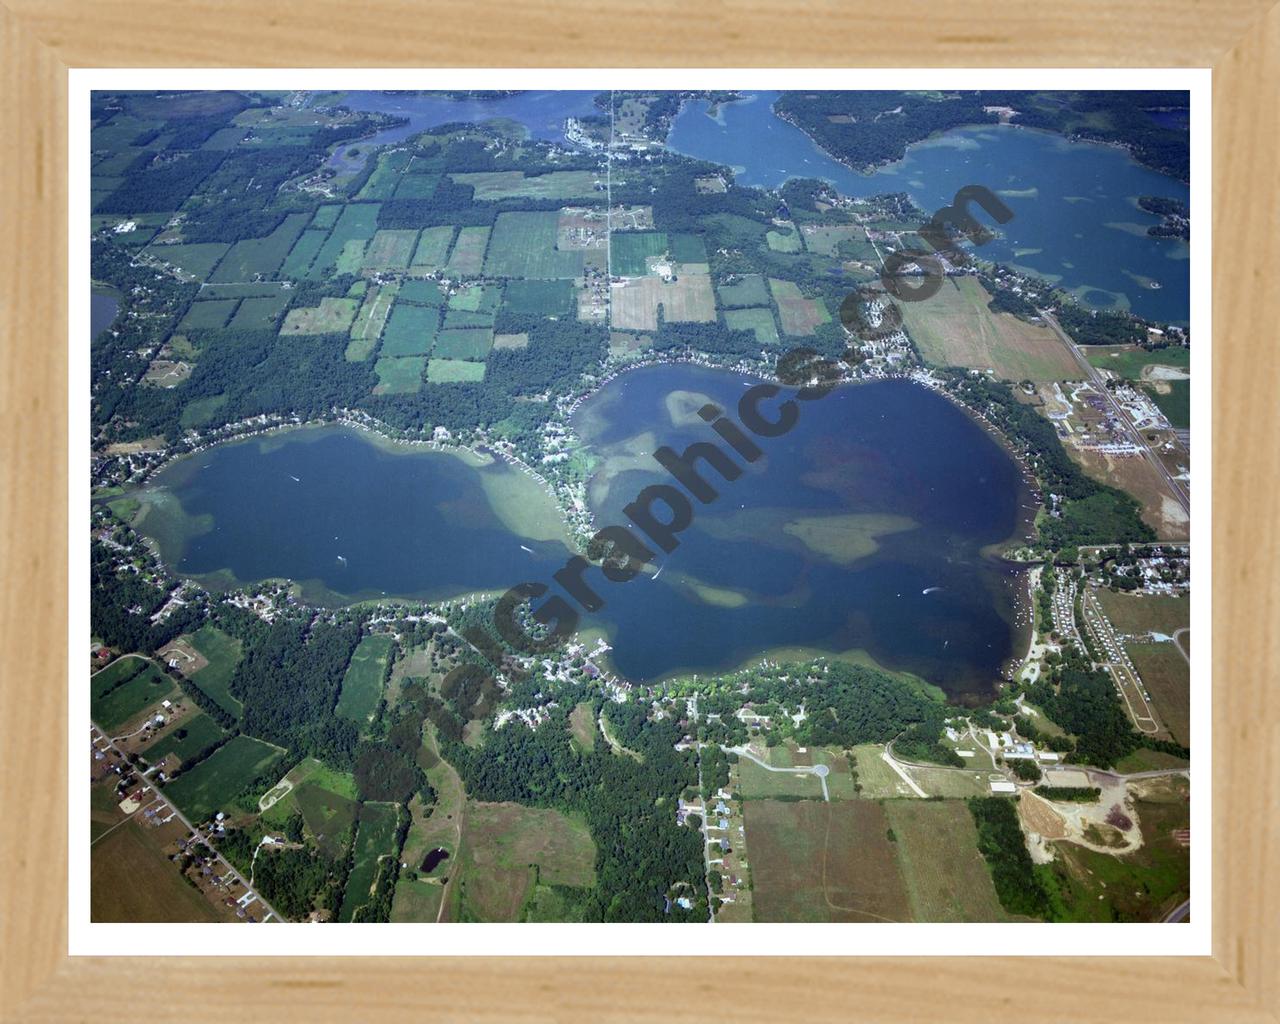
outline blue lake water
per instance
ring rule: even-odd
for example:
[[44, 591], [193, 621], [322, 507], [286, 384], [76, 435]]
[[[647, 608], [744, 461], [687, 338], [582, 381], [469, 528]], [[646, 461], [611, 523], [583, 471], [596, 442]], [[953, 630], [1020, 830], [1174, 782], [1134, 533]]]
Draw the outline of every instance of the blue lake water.
[[93, 289], [91, 293], [91, 306], [90, 310], [91, 328], [91, 340], [97, 338], [100, 333], [108, 328], [114, 320], [120, 304], [118, 295], [112, 291]]
[[1056, 135], [1009, 126], [976, 126], [954, 130], [909, 147], [905, 159], [864, 175], [824, 154], [802, 131], [776, 116], [771, 107], [778, 93], [760, 92], [743, 101], [720, 105], [711, 117], [707, 101], [689, 101], [674, 122], [667, 143], [678, 152], [731, 166], [740, 184], [772, 188], [795, 176], [828, 180], [843, 194], [855, 197], [898, 191], [908, 192], [922, 209], [931, 212], [949, 204], [958, 188], [979, 183], [997, 193], [1015, 215], [1001, 230], [1003, 236], [982, 247], [980, 255], [1033, 272], [1075, 293], [1088, 306], [1126, 309], [1157, 320], [1186, 323], [1189, 309], [1189, 247], [1182, 241], [1152, 238], [1145, 230], [1160, 220], [1136, 207], [1138, 195], [1158, 195], [1189, 201], [1189, 188], [1175, 179], [1141, 166], [1120, 148], [1068, 140]]

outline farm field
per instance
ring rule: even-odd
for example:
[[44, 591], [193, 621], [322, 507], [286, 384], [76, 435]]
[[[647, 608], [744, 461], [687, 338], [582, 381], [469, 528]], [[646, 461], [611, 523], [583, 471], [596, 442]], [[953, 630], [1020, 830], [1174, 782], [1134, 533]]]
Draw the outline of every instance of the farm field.
[[1144, 379], [1144, 369], [1149, 366], [1159, 366], [1188, 371], [1190, 365], [1190, 348], [1171, 346], [1161, 349], [1147, 350], [1137, 346], [1100, 346], [1088, 345], [1081, 349], [1091, 365], [1101, 369], [1109, 370], [1126, 379], [1135, 381]]
[[837, 247], [841, 242], [853, 239], [866, 239], [865, 229], [859, 225], [849, 224], [802, 224], [800, 230], [806, 250], [816, 254], [830, 256], [835, 255]]
[[230, 243], [218, 242], [208, 243], [185, 243], [150, 245], [144, 251], [147, 255], [177, 268], [190, 280], [205, 281], [230, 247]]
[[906, 893], [883, 807], [870, 799], [832, 802], [763, 800], [745, 802], [746, 839], [750, 857], [755, 921], [842, 922], [906, 921], [909, 915]]
[[389, 152], [384, 152], [378, 155], [374, 170], [356, 196], [357, 200], [384, 199], [391, 198], [395, 191], [401, 175], [412, 160], [412, 154], [403, 148]]
[[445, 359], [449, 360], [462, 359], [482, 362], [493, 345], [493, 330], [489, 329], [446, 329], [441, 331], [432, 350], [433, 359]]
[[378, 873], [381, 858], [392, 853], [399, 813], [399, 809], [395, 804], [375, 803], [362, 804], [355, 842], [353, 863], [348, 877], [338, 918], [342, 923], [350, 922], [358, 908], [367, 902]]
[[242, 656], [241, 642], [211, 625], [205, 625], [189, 638], [192, 646], [209, 662], [191, 677], [194, 684], [224, 710], [238, 719], [243, 709], [242, 703], [229, 692], [229, 684], [234, 671]]
[[142, 751], [143, 756], [152, 764], [156, 764], [172, 753], [182, 762], [196, 756], [225, 736], [225, 731], [211, 718], [202, 712], [197, 711], [182, 719], [179, 724]]
[[313, 774], [297, 785], [287, 798], [303, 817], [306, 829], [315, 838], [321, 850], [329, 857], [339, 857], [345, 845], [347, 833], [354, 823], [356, 810], [354, 781], [351, 776], [330, 772]]
[[774, 300], [777, 305], [783, 333], [792, 336], [812, 335], [817, 326], [831, 321], [831, 317], [820, 299], [811, 299], [804, 297], [797, 285], [791, 282], [770, 278], [769, 285]]
[[363, 728], [368, 723], [381, 698], [389, 658], [396, 642], [390, 634], [378, 634], [363, 638], [353, 654], [343, 679], [336, 707], [336, 713]]
[[[339, 215], [327, 239], [317, 253], [306, 275], [308, 280], [323, 280], [336, 270], [340, 273], [344, 270], [355, 273], [359, 267], [358, 257], [363, 254], [364, 245], [377, 231], [377, 217], [381, 205], [377, 203], [351, 203], [341, 207]], [[356, 257], [355, 266], [351, 265], [353, 253]], [[348, 243], [355, 243], [349, 251]]]
[[225, 326], [241, 301], [235, 298], [216, 298], [202, 301], [193, 302], [178, 325], [178, 330], [219, 329]]
[[906, 783], [882, 758], [883, 746], [879, 744], [865, 744], [852, 747], [856, 763], [855, 767], [862, 797], [872, 799], [897, 798], [916, 798], [916, 795]]
[[775, 344], [779, 339], [778, 333], [771, 308], [758, 308], [728, 309], [724, 312], [726, 326], [731, 330], [749, 330], [755, 333], [758, 341], [763, 345]]
[[[450, 311], [467, 312], [475, 312], [491, 315], [497, 309], [501, 299], [502, 287], [499, 283], [489, 285], [471, 285], [461, 289], [449, 297], [447, 304]], [[529, 282], [534, 284], [547, 283], [553, 284], [556, 282]]]
[[451, 254], [443, 271], [451, 277], [478, 276], [485, 266], [485, 256], [491, 229], [487, 227], [461, 227], [459, 231]]
[[1114, 592], [1106, 588], [1097, 588], [1093, 593], [1117, 632], [1124, 634], [1136, 634], [1153, 631], [1172, 636], [1177, 630], [1188, 627], [1190, 623], [1190, 598], [1185, 596], [1159, 595], [1144, 595]]
[[410, 272], [416, 274], [431, 274], [445, 267], [448, 252], [453, 239], [455, 229], [452, 225], [423, 228], [410, 263]]
[[715, 320], [714, 298], [708, 275], [685, 275], [675, 282], [665, 282], [656, 277], [635, 278], [611, 286], [612, 316], [613, 325], [620, 330], [656, 331], [658, 324], [658, 310], [661, 305], [664, 320], [668, 322], [710, 322]]
[[524, 172], [516, 170], [466, 173], [456, 173], [449, 175], [456, 183], [473, 187], [475, 200], [490, 201], [512, 198], [559, 199], [590, 198], [596, 194], [597, 172], [589, 170], [555, 171], [528, 177]]
[[406, 271], [414, 254], [418, 234], [417, 230], [379, 230], [374, 235], [363, 255], [362, 271], [367, 275], [386, 271]]
[[207, 758], [183, 773], [165, 787], [165, 794], [194, 822], [203, 821], [231, 801], [251, 782], [284, 753], [280, 748], [244, 735], [234, 737]]
[[565, 252], [556, 250], [558, 212], [553, 211], [514, 211], [499, 214], [493, 229], [484, 263], [484, 271], [488, 276], [541, 279], [576, 278], [583, 274], [583, 253], [576, 251]]
[[1174, 428], [1186, 428], [1190, 426], [1190, 405], [1191, 393], [1188, 379], [1149, 382], [1143, 385], [1144, 389], [1167, 418]]
[[289, 303], [290, 297], [288, 293], [281, 293], [271, 296], [249, 297], [242, 300], [228, 326], [231, 330], [275, 330], [280, 317]]
[[1126, 650], [1143, 684], [1152, 697], [1157, 716], [1167, 729], [1175, 741], [1184, 746], [1190, 746], [1190, 667], [1173, 642], [1150, 643], [1125, 643]]
[[610, 239], [611, 273], [616, 276], [629, 277], [642, 277], [649, 273], [647, 260], [664, 254], [668, 249], [668, 238], [664, 232], [615, 232]]
[[977, 835], [972, 816], [963, 801], [888, 800], [883, 804], [889, 826], [892, 830], [913, 921], [932, 922], [996, 922], [1009, 920], [998, 900], [987, 865], [977, 847]]
[[137, 717], [147, 708], [164, 699], [171, 699], [177, 692], [177, 686], [151, 662], [138, 658], [122, 658], [94, 675], [91, 680], [91, 717], [104, 731], [113, 732]]
[[309, 218], [306, 213], [294, 213], [288, 215], [269, 235], [259, 238], [244, 239], [234, 243], [219, 264], [211, 278], [213, 282], [227, 282], [248, 281], [260, 277], [265, 278], [274, 277], [307, 224]]
[[398, 296], [401, 302], [438, 308], [445, 304], [445, 297], [438, 285], [434, 281], [412, 280], [406, 280], [400, 285]]
[[958, 366], [977, 369], [992, 369], [1004, 380], [1060, 381], [1081, 379], [1081, 372], [1073, 356], [1047, 326], [1029, 324], [1007, 313], [994, 313], [986, 307], [991, 298], [975, 277], [947, 277], [938, 292], [924, 302], [898, 303], [906, 328], [927, 363], [937, 366]]
[[281, 335], [347, 333], [359, 307], [358, 299], [326, 297], [320, 298], [318, 307], [296, 307], [289, 310], [280, 331]]
[[476, 382], [484, 379], [485, 363], [456, 359], [432, 358], [427, 365], [427, 380], [432, 383]]
[[770, 250], [782, 253], [799, 253], [803, 247], [800, 233], [796, 229], [794, 224], [780, 225], [766, 232], [766, 241]]
[[413, 305], [397, 301], [383, 329], [380, 356], [396, 356], [425, 355], [431, 348], [436, 336], [440, 315], [437, 309], [425, 306]]
[[761, 275], [752, 274], [741, 277], [732, 283], [718, 285], [717, 290], [721, 304], [726, 308], [737, 307], [766, 306], [770, 303], [770, 295], [764, 279]]
[[364, 296], [362, 304], [350, 328], [349, 341], [344, 354], [345, 360], [353, 362], [362, 361], [368, 358], [377, 346], [397, 296], [399, 286], [394, 281], [385, 285], [369, 287]]
[[739, 761], [740, 793], [744, 800], [766, 799], [779, 797], [802, 798], [822, 800], [822, 787], [818, 778], [814, 775], [773, 772], [742, 756]]
[[410, 356], [406, 357], [379, 357], [374, 368], [379, 381], [374, 390], [374, 394], [409, 394], [418, 392], [422, 385], [422, 375], [427, 363], [425, 356]]
[[298, 238], [281, 267], [280, 275], [296, 280], [304, 278], [313, 261], [329, 236], [328, 229], [307, 228]]
[[185, 880], [157, 843], [152, 831], [133, 820], [117, 828], [91, 847], [90, 919], [95, 922], [199, 923], [227, 920], [214, 905]]

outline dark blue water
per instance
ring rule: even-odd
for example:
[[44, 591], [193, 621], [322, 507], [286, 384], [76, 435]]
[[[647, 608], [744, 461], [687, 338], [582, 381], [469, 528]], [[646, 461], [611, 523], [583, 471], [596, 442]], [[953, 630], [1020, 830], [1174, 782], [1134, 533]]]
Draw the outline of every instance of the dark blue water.
[[1142, 166], [1119, 148], [1072, 141], [1047, 133], [994, 125], [958, 129], [910, 147], [904, 160], [862, 175], [821, 152], [804, 132], [777, 117], [771, 107], [778, 93], [761, 92], [742, 102], [722, 104], [713, 119], [706, 101], [689, 102], [675, 120], [667, 143], [677, 151], [734, 167], [739, 184], [772, 188], [795, 176], [828, 179], [841, 193], [856, 197], [904, 190], [927, 212], [949, 205], [958, 188], [979, 183], [1000, 195], [1015, 217], [1000, 229], [1004, 236], [982, 247], [980, 255], [1029, 270], [1074, 292], [1086, 305], [1130, 310], [1157, 320], [1186, 323], [1189, 309], [1189, 248], [1182, 241], [1152, 238], [1144, 232], [1159, 219], [1137, 208], [1136, 197], [1151, 194], [1189, 201], [1188, 186]]
[[593, 106], [594, 91], [527, 91], [511, 97], [493, 100], [455, 100], [439, 95], [390, 95], [376, 91], [348, 91], [340, 102], [354, 111], [378, 112], [408, 118], [407, 124], [383, 131], [368, 139], [339, 147], [329, 162], [334, 166], [350, 162], [344, 155], [353, 145], [360, 149], [400, 141], [425, 130], [444, 124], [460, 122], [477, 122], [499, 117], [511, 118], [524, 124], [533, 139], [562, 141], [564, 122], [568, 117], [582, 117], [601, 113]]
[[[780, 439], [758, 441], [767, 454], [731, 484], [706, 471], [721, 497], [710, 505], [696, 505], [696, 518], [674, 553], [659, 556], [660, 574], [613, 585], [595, 573], [607, 606], [599, 617], [612, 633], [614, 664], [628, 678], [649, 679], [679, 670], [708, 671], [729, 668], [774, 647], [810, 647], [835, 652], [861, 649], [887, 667], [911, 671], [953, 693], [986, 693], [1015, 646], [1015, 604], [1009, 567], [982, 552], [1020, 532], [1025, 491], [1019, 471], [1003, 449], [960, 408], [915, 384], [895, 380], [842, 388], [818, 402], [803, 404], [797, 427]], [[671, 479], [644, 454], [664, 442], [681, 452], [692, 441], [717, 439], [704, 422], [673, 425], [666, 398], [675, 391], [692, 391], [731, 411], [752, 379], [727, 372], [668, 365], [636, 371], [613, 381], [578, 411], [578, 429], [604, 457], [607, 490], [597, 478], [592, 490], [601, 525], [628, 522], [621, 509], [647, 485]], [[812, 550], [782, 527], [796, 519], [850, 514], [903, 517], [911, 528], [880, 537], [876, 553], [844, 566]], [[700, 599], [681, 583], [687, 577], [749, 598], [741, 607], [720, 607]], [[610, 458], [632, 467], [610, 475]]]
[[512, 534], [495, 514], [481, 485], [481, 473], [514, 473], [503, 462], [478, 470], [450, 455], [420, 450], [390, 450], [346, 428], [308, 428], [262, 441], [254, 439], [220, 445], [171, 465], [156, 476], [153, 489], [170, 498], [148, 512], [140, 527], [159, 541], [163, 558], [183, 574], [201, 577], [227, 571], [237, 582], [286, 577], [302, 583], [308, 598], [329, 601], [369, 598], [384, 594], [432, 599], [491, 589], [504, 590], [517, 578], [532, 571], [546, 575], [562, 564], [568, 552], [562, 544], [535, 541]]
[[91, 340], [97, 338], [100, 333], [108, 328], [114, 320], [119, 309], [120, 304], [118, 295], [113, 292], [96, 290], [91, 290]]

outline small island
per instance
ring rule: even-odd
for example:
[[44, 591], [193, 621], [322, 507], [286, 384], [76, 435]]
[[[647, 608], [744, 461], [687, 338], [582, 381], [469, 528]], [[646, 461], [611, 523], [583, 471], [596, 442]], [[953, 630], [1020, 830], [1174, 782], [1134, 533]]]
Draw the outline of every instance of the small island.
[[1139, 207], [1145, 211], [1162, 217], [1161, 223], [1148, 228], [1147, 234], [1154, 237], [1170, 237], [1190, 241], [1189, 206], [1180, 200], [1151, 196], [1142, 196], [1137, 199]]

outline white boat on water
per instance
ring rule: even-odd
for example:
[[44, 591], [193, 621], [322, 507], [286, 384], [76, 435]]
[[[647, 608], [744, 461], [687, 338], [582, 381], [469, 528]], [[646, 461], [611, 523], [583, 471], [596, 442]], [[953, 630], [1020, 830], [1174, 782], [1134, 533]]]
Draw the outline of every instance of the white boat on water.
[[527, 553], [534, 554], [534, 551], [530, 548], [524, 545], [520, 545], [521, 549]]
[[922, 595], [927, 595], [934, 592], [940, 591], [944, 589], [939, 586], [935, 586], [926, 588], [922, 591]]

